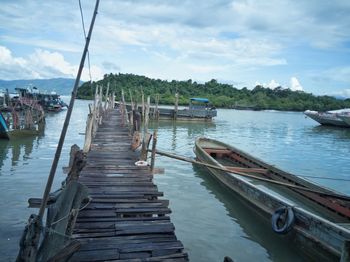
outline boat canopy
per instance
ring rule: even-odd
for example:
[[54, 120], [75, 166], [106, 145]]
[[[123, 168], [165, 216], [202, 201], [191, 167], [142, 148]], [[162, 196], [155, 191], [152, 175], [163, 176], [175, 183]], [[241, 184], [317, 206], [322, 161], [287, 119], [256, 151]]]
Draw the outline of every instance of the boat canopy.
[[209, 103], [209, 100], [206, 98], [190, 98], [191, 101], [203, 102], [204, 103]]

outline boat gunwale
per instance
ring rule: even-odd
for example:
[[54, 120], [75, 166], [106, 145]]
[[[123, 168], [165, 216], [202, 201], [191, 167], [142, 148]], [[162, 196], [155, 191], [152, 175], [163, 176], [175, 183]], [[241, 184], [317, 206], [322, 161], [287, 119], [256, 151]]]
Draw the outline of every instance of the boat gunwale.
[[[294, 206], [275, 195], [273, 195], [267, 191], [258, 187], [238, 174], [234, 174], [217, 170], [214, 172], [208, 167], [206, 168], [219, 180], [244, 199], [245, 199], [262, 211], [267, 215], [272, 215], [277, 205], [284, 206], [292, 206], [296, 218], [296, 222], [293, 228], [302, 234], [304, 238], [311, 240], [315, 243], [316, 246], [321, 243], [323, 249], [340, 258], [342, 251], [342, 242], [350, 238], [350, 229], [337, 224], [307, 210], [299, 206]], [[200, 137], [195, 140], [195, 154], [199, 160], [206, 162], [204, 158], [206, 158], [213, 164], [223, 168], [225, 167], [206, 152], [198, 143], [202, 140], [212, 142], [228, 149], [235, 148], [222, 142], [208, 138]], [[225, 182], [221, 173], [228, 175], [232, 179], [234, 179], [252, 190], [255, 190], [262, 194], [276, 203], [268, 205], [265, 204], [261, 205], [259, 199], [250, 199], [248, 193], [243, 189]], [[308, 223], [312, 224], [311, 228], [308, 228], [304, 220], [307, 219]], [[337, 241], [334, 244], [330, 239], [331, 237], [333, 241]], [[332, 235], [332, 232], [337, 235]]]

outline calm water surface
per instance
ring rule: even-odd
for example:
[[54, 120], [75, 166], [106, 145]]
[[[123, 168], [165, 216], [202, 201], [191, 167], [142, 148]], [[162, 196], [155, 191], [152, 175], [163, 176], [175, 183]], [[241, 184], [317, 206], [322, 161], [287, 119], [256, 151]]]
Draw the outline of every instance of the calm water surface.
[[[183, 243], [192, 261], [222, 261], [224, 256], [231, 256], [236, 261], [311, 261], [300, 249], [294, 248], [287, 236], [281, 237], [273, 233], [269, 221], [260, 217], [235, 195], [209, 176], [205, 170], [186, 163], [159, 156], [156, 161], [157, 167], [165, 168], [165, 174], [155, 176], [155, 181], [159, 188], [170, 201], [170, 206], [173, 212], [171, 216], [176, 228], [176, 234]], [[218, 116], [213, 123], [176, 123], [161, 121], [158, 125], [158, 148], [167, 151], [194, 158], [193, 149], [195, 137], [206, 136], [220, 140], [233, 145], [285, 170], [299, 175], [329, 177], [350, 179], [350, 163], [348, 158], [350, 151], [350, 129], [330, 128], [319, 126], [311, 120], [304, 117], [302, 113], [252, 111], [218, 110]], [[34, 211], [27, 208], [27, 199], [31, 197], [41, 197], [51, 165], [66, 112], [48, 115], [45, 133], [42, 137], [12, 141], [0, 141], [0, 243], [1, 247], [0, 256], [5, 261], [13, 261], [18, 251], [18, 241], [29, 215]], [[58, 188], [64, 177], [62, 169], [68, 162], [70, 146], [75, 143], [82, 147], [84, 137], [78, 133], [84, 133], [89, 101], [77, 101], [62, 154], [53, 188]], [[350, 182], [333, 180], [313, 179], [317, 183], [325, 185], [343, 193], [350, 194]]]

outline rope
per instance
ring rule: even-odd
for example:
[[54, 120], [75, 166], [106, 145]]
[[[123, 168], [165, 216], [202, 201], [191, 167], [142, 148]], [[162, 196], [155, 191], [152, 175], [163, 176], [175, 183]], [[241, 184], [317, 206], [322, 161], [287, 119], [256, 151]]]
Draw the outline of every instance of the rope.
[[56, 224], [67, 218], [71, 215], [75, 215], [76, 212], [79, 212], [84, 209], [91, 203], [92, 199], [90, 196], [88, 199], [88, 201], [82, 208], [76, 209], [72, 209], [68, 214], [57, 220], [51, 223], [51, 226]]
[[[79, 0], [79, 6], [81, 18], [82, 26], [85, 39], [86, 42], [87, 38], [86, 34], [84, 18], [82, 9], [81, 0]], [[93, 94], [92, 89], [92, 84], [91, 86], [92, 81], [91, 70], [90, 61], [89, 50], [87, 50], [88, 69], [89, 73], [91, 91]]]

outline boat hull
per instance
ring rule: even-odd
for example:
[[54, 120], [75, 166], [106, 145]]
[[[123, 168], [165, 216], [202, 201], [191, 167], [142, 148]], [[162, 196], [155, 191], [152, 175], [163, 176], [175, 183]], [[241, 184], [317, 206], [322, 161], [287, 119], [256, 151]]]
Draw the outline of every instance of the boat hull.
[[326, 113], [321, 113], [313, 111], [305, 111], [304, 114], [322, 125], [334, 126], [343, 127], [350, 127], [350, 124], [344, 121], [341, 117], [334, 113], [330, 113], [324, 112]]
[[[270, 218], [276, 209], [282, 206], [293, 206], [293, 210], [295, 215], [295, 223], [290, 234], [295, 234], [297, 240], [303, 248], [307, 248], [309, 254], [316, 255], [323, 258], [325, 257], [333, 259], [337, 259], [341, 256], [343, 244], [346, 239], [350, 239], [350, 230], [335, 223], [329, 221], [302, 208], [294, 205], [284, 198], [281, 198], [278, 194], [274, 194], [267, 190], [263, 189], [248, 179], [238, 175], [211, 168], [208, 168], [211, 174], [222, 183], [240, 196], [256, 210], [265, 215], [265, 217]], [[212, 147], [225, 148], [228, 150], [234, 149], [226, 144], [210, 139], [200, 138], [196, 140], [195, 151], [196, 156], [199, 161], [214, 165], [220, 167], [224, 167], [203, 149], [203, 145], [208, 144]]]
[[[158, 112], [157, 112], [155, 107], [151, 107], [149, 115], [151, 119], [177, 120], [184, 121], [212, 121], [213, 118], [217, 116], [217, 113], [216, 109], [212, 109], [210, 108], [198, 110], [194, 109], [179, 109], [176, 113], [174, 109], [168, 108], [160, 108], [162, 107], [157, 108]], [[128, 111], [131, 111], [131, 105], [126, 103], [126, 107]], [[138, 110], [141, 114], [142, 112], [142, 107], [138, 105]]]
[[341, 118], [350, 128], [350, 115], [339, 115], [340, 120]]

